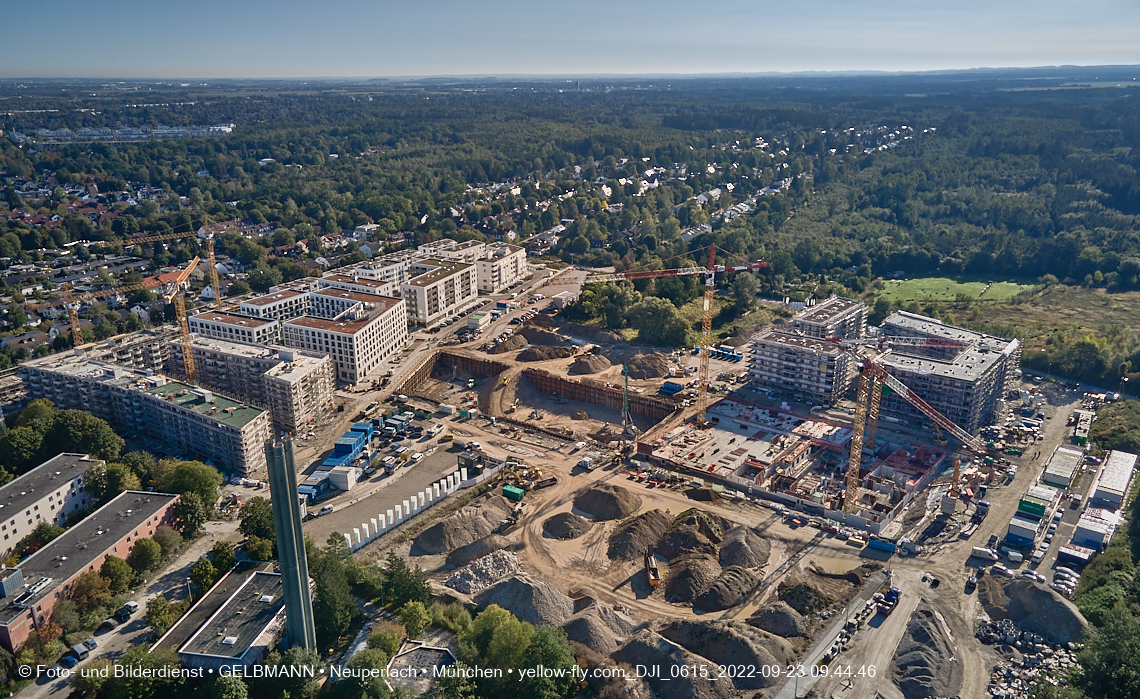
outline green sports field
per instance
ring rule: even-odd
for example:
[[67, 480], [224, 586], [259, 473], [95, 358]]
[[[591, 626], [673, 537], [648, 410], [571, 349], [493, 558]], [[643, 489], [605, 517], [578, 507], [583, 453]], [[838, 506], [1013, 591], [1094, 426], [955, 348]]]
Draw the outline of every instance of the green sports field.
[[949, 278], [938, 277], [902, 280], [886, 280], [884, 288], [877, 293], [877, 298], [885, 298], [899, 305], [912, 301], [955, 301], [960, 294], [973, 299], [988, 301], [1000, 301], [1009, 299], [1030, 286], [1011, 282], [996, 282], [992, 284], [982, 281], [959, 281]]

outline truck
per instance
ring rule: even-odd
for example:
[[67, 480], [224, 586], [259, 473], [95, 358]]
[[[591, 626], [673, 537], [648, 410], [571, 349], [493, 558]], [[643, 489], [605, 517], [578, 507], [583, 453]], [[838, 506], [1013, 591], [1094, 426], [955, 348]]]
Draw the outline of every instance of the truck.
[[653, 553], [652, 549], [647, 549], [645, 556], [645, 567], [649, 585], [655, 588], [660, 584], [661, 578], [657, 563], [656, 557]]
[[999, 556], [993, 549], [982, 547], [972, 547], [972, 551], [971, 556], [995, 562], [999, 560]]
[[673, 395], [684, 390], [683, 384], [670, 381], [665, 381], [659, 390], [659, 392], [665, 395]]
[[889, 616], [897, 606], [901, 598], [901, 590], [896, 587], [891, 587], [883, 596], [882, 600], [878, 606], [878, 612], [885, 616]]
[[885, 551], [893, 554], [897, 551], [897, 547], [894, 542], [884, 539], [872, 536], [867, 543], [867, 547], [873, 549]]

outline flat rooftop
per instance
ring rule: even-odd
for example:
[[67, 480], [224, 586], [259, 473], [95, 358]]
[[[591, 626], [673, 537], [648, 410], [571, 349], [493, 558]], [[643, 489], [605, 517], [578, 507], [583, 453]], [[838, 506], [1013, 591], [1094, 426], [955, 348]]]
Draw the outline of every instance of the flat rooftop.
[[[211, 350], [226, 354], [257, 359], [270, 360], [275, 359], [280, 348], [269, 346], [240, 343], [223, 340], [192, 333], [191, 340], [193, 347]], [[170, 342], [181, 347], [181, 339], [175, 339]]]
[[321, 281], [356, 285], [370, 288], [379, 289], [386, 287], [390, 283], [365, 278], [361, 277], [357, 278], [342, 274], [327, 274], [321, 278]]
[[815, 324], [825, 324], [865, 304], [859, 301], [833, 296], [820, 303], [799, 312], [793, 317], [792, 322], [801, 322]]
[[264, 373], [265, 376], [285, 381], [291, 383], [301, 380], [320, 367], [328, 355], [322, 355], [318, 356], [314, 353], [307, 353], [293, 349], [281, 349], [285, 353], [284, 357], [293, 357], [289, 359], [283, 358], [281, 362]]
[[429, 264], [437, 268], [430, 271], [425, 272], [409, 280], [407, 284], [413, 286], [428, 286], [471, 267], [470, 264], [441, 260], [433, 260], [424, 260], [423, 264]]
[[207, 312], [191, 316], [190, 321], [196, 320], [239, 327], [254, 328], [260, 328], [272, 325], [278, 321], [267, 319], [225, 313], [213, 312]]
[[375, 314], [359, 320], [343, 321], [308, 316], [296, 318], [286, 321], [283, 325], [288, 326], [354, 335], [362, 330], [377, 318], [381, 314]]
[[241, 658], [284, 608], [285, 602], [282, 576], [277, 573], [258, 571], [247, 576], [245, 580], [177, 651], [181, 654], [202, 655], [234, 659]]
[[49, 493], [59, 489], [61, 485], [84, 475], [90, 466], [102, 462], [83, 454], [61, 453], [21, 476], [0, 487], [0, 520], [6, 520], [14, 513], [22, 512]]
[[1121, 451], [1113, 450], [1105, 461], [1095, 487], [1096, 490], [1105, 490], [1110, 492], [1123, 494], [1127, 489], [1132, 477], [1137, 459], [1137, 455]]
[[[26, 585], [34, 585], [44, 577], [53, 580], [37, 595], [23, 601], [32, 603], [55, 591], [58, 585], [85, 570], [128, 534], [157, 515], [177, 499], [177, 495], [127, 490], [119, 495], [16, 566], [22, 571]], [[9, 606], [0, 611], [0, 623], [8, 623], [27, 611]]]
[[829, 355], [838, 355], [841, 350], [839, 344], [819, 339], [796, 334], [771, 330], [758, 333], [753, 339], [753, 343], [786, 346]]
[[159, 397], [223, 424], [240, 429], [263, 413], [262, 410], [206, 390], [211, 396], [209, 403], [194, 391], [204, 390], [176, 381], [168, 381], [165, 385], [148, 388], [145, 392]]
[[238, 562], [237, 568], [228, 572], [182, 617], [159, 639], [154, 648], [163, 648], [176, 651], [198, 631], [247, 581], [252, 572], [272, 571], [273, 563]]
[[1071, 477], [1079, 467], [1084, 457], [1083, 452], [1065, 448], [1066, 447], [1058, 447], [1054, 452], [1047, 465], [1046, 470], [1067, 477]]
[[349, 301], [382, 306], [386, 309], [398, 303], [401, 299], [380, 295], [335, 288], [324, 288], [311, 293], [316, 296], [343, 299]]
[[243, 305], [258, 306], [264, 306], [299, 297], [304, 296], [304, 293], [296, 290], [284, 290], [243, 301]]
[[[946, 324], [936, 319], [905, 311], [896, 311], [885, 319], [882, 325], [883, 334], [891, 335], [889, 328], [892, 326], [905, 332], [900, 334], [909, 334], [942, 339], [955, 340], [964, 344], [975, 344], [989, 350], [998, 350], [1003, 349], [1015, 341], [1005, 339]], [[905, 347], [898, 347], [897, 351], [903, 351]]]
[[974, 346], [970, 346], [948, 361], [935, 358], [891, 353], [882, 358], [879, 363], [888, 369], [896, 369], [900, 371], [918, 374], [931, 374], [966, 381], [978, 380], [1003, 359], [1003, 354]]

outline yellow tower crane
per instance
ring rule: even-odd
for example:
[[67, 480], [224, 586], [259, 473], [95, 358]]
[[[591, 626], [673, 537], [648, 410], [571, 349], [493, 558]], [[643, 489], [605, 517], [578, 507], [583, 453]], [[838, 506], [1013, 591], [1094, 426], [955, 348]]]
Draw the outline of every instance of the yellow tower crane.
[[182, 352], [187, 383], [192, 385], [196, 383], [196, 369], [193, 357], [192, 342], [185, 305], [185, 300], [182, 285], [189, 277], [199, 262], [199, 258], [195, 257], [171, 284], [167, 292], [163, 297], [168, 303], [172, 301], [175, 309], [176, 319], [180, 334]]

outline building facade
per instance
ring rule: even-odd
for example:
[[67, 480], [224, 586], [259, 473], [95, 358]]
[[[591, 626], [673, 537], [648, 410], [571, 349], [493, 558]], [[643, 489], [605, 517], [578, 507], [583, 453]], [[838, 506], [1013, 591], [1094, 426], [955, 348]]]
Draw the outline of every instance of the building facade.
[[504, 243], [493, 243], [486, 246], [486, 256], [476, 261], [478, 289], [481, 294], [496, 294], [524, 279], [528, 271], [525, 250], [521, 247]]
[[[346, 310], [331, 318], [308, 316], [284, 322], [284, 344], [289, 347], [326, 354], [331, 357], [335, 367], [337, 380], [346, 383], [356, 383], [378, 369], [383, 361], [404, 347], [409, 337], [405, 302], [400, 299], [368, 295], [368, 301], [358, 301]], [[364, 296], [351, 292], [339, 292], [357, 297]], [[323, 296], [329, 300], [343, 297]]]
[[233, 342], [241, 342], [249, 344], [281, 344], [281, 326], [278, 320], [216, 312], [206, 312], [188, 317], [190, 333]]
[[817, 304], [804, 309], [795, 315], [790, 322], [791, 327], [796, 333], [818, 339], [859, 339], [866, 335], [866, 305], [861, 302], [836, 296], [833, 296]]
[[86, 507], [95, 503], [95, 499], [86, 488], [86, 473], [93, 466], [102, 466], [104, 462], [82, 454], [62, 453], [0, 487], [0, 533], [3, 537], [0, 547], [6, 559], [18, 543], [42, 522], [61, 527], [68, 518]]
[[408, 320], [425, 327], [452, 315], [478, 298], [477, 269], [471, 264], [432, 259], [418, 262], [413, 265], [413, 271], [420, 272], [401, 285], [401, 292], [407, 304]]
[[257, 318], [275, 320], [284, 320], [309, 314], [310, 308], [310, 301], [308, 293], [290, 289], [274, 292], [244, 301], [240, 305], [241, 315]]
[[768, 330], [754, 336], [749, 374], [752, 381], [761, 387], [789, 393], [797, 399], [830, 406], [843, 397], [857, 374], [856, 364], [852, 357], [842, 352], [837, 344], [797, 334]]

